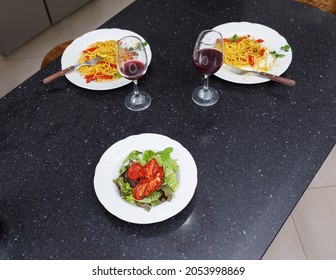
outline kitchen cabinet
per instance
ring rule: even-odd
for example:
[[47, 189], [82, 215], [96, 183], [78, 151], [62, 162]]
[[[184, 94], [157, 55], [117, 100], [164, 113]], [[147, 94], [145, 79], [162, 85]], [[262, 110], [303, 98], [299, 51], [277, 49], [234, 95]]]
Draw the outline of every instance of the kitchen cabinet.
[[18, 0], [1, 0], [0, 5], [1, 16], [0, 19], [0, 48], [4, 54], [8, 54], [16, 48], [36, 35], [50, 26], [50, 21], [43, 1], [29, 0], [22, 1]]
[[0, 19], [0, 53], [7, 55], [18, 47], [44, 30], [59, 21], [91, 0], [74, 0], [70, 1], [66, 0], [27, 0], [23, 1], [19, 0], [1, 0], [0, 5], [1, 16]]
[[51, 21], [53, 24], [57, 22], [77, 9], [90, 1], [91, 0], [74, 0], [70, 1], [66, 0], [46, 0], [46, 5], [49, 12], [50, 17]]

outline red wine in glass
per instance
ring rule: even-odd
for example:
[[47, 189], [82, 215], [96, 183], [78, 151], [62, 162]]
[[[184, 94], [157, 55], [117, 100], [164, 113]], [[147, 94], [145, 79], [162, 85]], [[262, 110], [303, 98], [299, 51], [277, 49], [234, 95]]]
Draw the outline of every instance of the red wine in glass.
[[151, 103], [151, 99], [150, 95], [146, 92], [138, 89], [138, 80], [146, 73], [148, 65], [148, 59], [146, 51], [146, 48], [140, 38], [136, 36], [125, 36], [118, 41], [117, 55], [116, 56], [117, 60], [116, 60], [118, 69], [121, 75], [125, 78], [133, 81], [134, 89], [125, 98], [124, 105], [129, 109], [133, 111], [139, 111], [144, 110], [149, 107]]
[[145, 64], [138, 60], [128, 60], [120, 67], [120, 71], [125, 78], [132, 80], [137, 80], [141, 78], [145, 73], [146, 71]]
[[209, 48], [205, 48], [205, 49], [198, 50], [195, 54], [193, 61], [198, 71], [204, 75], [209, 75], [213, 74], [219, 70], [222, 64], [223, 59], [223, 55], [222, 52], [218, 51], [219, 50]]
[[219, 70], [223, 63], [224, 54], [223, 49], [223, 40], [222, 35], [218, 31], [212, 30], [203, 30], [199, 35], [196, 42], [193, 53], [193, 62], [197, 69], [204, 77], [204, 85], [196, 88], [192, 94], [192, 98], [195, 103], [202, 106], [210, 106], [216, 103], [219, 99], [219, 95], [217, 90], [209, 86], [209, 76], [213, 74]]

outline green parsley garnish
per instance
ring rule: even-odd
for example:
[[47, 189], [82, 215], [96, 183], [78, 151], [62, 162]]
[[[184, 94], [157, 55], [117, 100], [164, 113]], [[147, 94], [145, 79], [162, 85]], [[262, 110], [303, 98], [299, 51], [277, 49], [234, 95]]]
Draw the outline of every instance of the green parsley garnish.
[[[137, 54], [136, 51], [137, 50], [141, 50], [141, 48], [142, 48], [140, 43], [139, 42], [133, 47], [131, 47], [127, 49], [129, 51], [135, 53], [133, 54]], [[142, 44], [145, 48], [148, 44], [147, 42], [143, 42]]]
[[290, 47], [289, 45], [285, 45], [280, 47], [280, 51], [279, 52], [273, 51], [270, 52], [270, 54], [274, 56], [276, 58], [281, 58], [285, 56], [286, 55], [281, 53], [282, 51], [287, 52], [289, 51]]
[[232, 42], [234, 42], [239, 38], [236, 33], [230, 40]]

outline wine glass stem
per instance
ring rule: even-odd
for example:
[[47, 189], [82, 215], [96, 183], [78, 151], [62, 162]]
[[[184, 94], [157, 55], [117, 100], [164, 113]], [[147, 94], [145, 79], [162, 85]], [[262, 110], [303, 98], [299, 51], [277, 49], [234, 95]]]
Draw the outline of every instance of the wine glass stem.
[[204, 81], [203, 90], [199, 92], [201, 98], [205, 100], [208, 100], [212, 98], [212, 95], [210, 90], [209, 89], [209, 75], [204, 75]]
[[204, 84], [203, 88], [204, 92], [207, 92], [209, 89], [209, 76], [208, 75], [204, 75]]
[[138, 82], [137, 80], [133, 80], [134, 88], [134, 93], [135, 95], [139, 95]]
[[131, 98], [131, 102], [136, 105], [141, 104], [143, 103], [145, 98], [144, 96], [140, 94], [138, 87], [138, 82], [137, 80], [133, 80], [134, 87], [134, 91], [132, 96]]

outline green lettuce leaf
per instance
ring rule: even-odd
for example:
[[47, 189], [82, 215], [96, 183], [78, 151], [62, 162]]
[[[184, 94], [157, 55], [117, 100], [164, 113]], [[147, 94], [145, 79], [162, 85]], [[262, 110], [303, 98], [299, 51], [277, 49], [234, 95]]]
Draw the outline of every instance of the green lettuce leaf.
[[167, 200], [170, 201], [172, 200], [174, 196], [174, 192], [170, 186], [166, 184], [165, 184], [163, 185], [162, 185], [160, 189], [164, 192], [165, 197], [167, 197]]
[[161, 153], [162, 166], [164, 167], [165, 176], [164, 178], [165, 184], [169, 185], [172, 189], [175, 192], [178, 188], [179, 184], [177, 179], [176, 172], [178, 171], [179, 167], [177, 163], [177, 160], [171, 159], [170, 155], [173, 150], [173, 147], [169, 147], [164, 150]]
[[126, 201], [130, 203], [135, 203], [135, 200], [132, 194], [133, 190], [133, 189], [129, 183], [125, 182], [122, 176], [120, 176], [113, 182], [118, 186], [120, 193], [121, 197]]
[[144, 151], [143, 155], [143, 159], [145, 162], [146, 163], [152, 159], [152, 158], [157, 156], [157, 152], [156, 154], [155, 152], [151, 150], [147, 150], [145, 151]]

